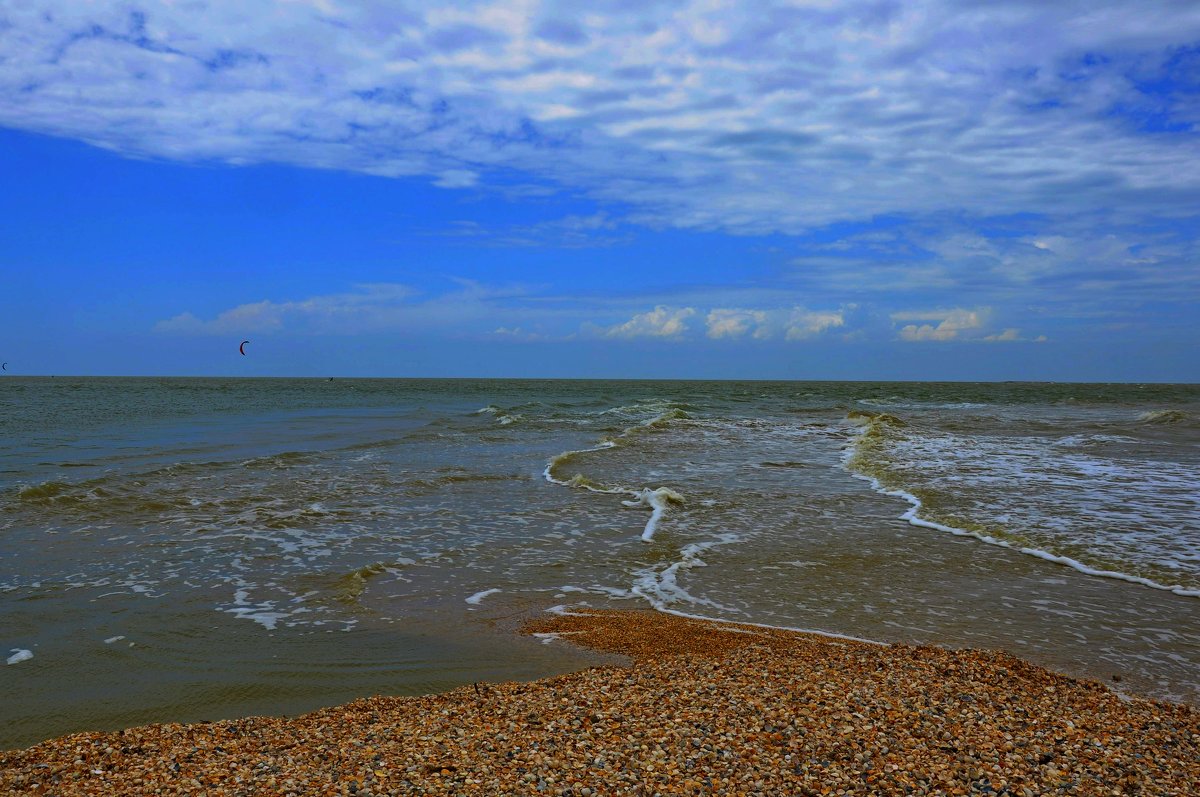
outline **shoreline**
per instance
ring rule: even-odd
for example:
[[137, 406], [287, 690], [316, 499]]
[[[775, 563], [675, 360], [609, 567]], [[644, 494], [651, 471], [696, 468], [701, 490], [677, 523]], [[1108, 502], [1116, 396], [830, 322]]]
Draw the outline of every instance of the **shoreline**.
[[527, 683], [478, 684], [424, 697], [372, 697], [290, 718], [257, 717], [208, 723], [151, 725], [122, 731], [77, 733], [0, 755], [0, 792], [7, 794], [228, 794], [529, 794], [583, 797], [605, 794], [816, 794], [837, 792], [887, 794], [1130, 794], [1183, 795], [1200, 793], [1200, 707], [1121, 695], [1101, 683], [1062, 675], [1001, 652], [872, 643], [645, 611], [589, 611], [529, 619], [520, 632], [629, 658], [631, 664], [601, 666]]

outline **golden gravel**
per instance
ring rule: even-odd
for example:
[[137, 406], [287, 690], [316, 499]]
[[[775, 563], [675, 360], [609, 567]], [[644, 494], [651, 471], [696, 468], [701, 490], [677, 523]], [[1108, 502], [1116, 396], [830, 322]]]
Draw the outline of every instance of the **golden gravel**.
[[467, 686], [445, 694], [415, 698], [375, 697], [293, 718], [256, 718], [191, 725], [165, 724], [107, 733], [80, 733], [0, 755], [0, 791], [25, 795], [510, 795], [715, 794], [719, 795], [910, 794], [965, 795], [1200, 795], [1200, 714], [1195, 707], [1121, 697], [1101, 684], [1052, 673], [1003, 653], [861, 643], [739, 625], [701, 622], [651, 612], [597, 612], [530, 621], [524, 631], [561, 634], [581, 646], [633, 656], [631, 667], [601, 667], [532, 683]]

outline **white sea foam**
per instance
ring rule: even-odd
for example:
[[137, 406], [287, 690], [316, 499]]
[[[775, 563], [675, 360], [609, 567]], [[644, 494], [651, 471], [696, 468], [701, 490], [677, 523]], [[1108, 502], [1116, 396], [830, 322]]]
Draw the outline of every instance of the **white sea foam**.
[[652, 508], [651, 516], [644, 528], [641, 539], [646, 542], [652, 542], [659, 521], [671, 503], [682, 503], [684, 500], [683, 496], [667, 487], [660, 487], [656, 489], [645, 488], [639, 491], [631, 492], [632, 500], [621, 501], [624, 506], [631, 507], [648, 506]]
[[567, 451], [552, 457], [543, 471], [543, 476], [547, 481], [564, 486], [573, 486], [591, 490], [595, 492], [612, 492], [607, 490], [592, 487], [581, 483], [572, 484], [572, 480], [560, 479], [553, 475], [553, 469], [573, 456], [579, 454], [603, 450], [615, 447], [616, 443], [612, 441], [603, 441], [597, 446], [583, 449]]
[[[625, 487], [611, 487], [593, 484], [579, 473], [569, 479], [561, 479], [554, 475], [554, 468], [578, 454], [600, 451], [616, 447], [617, 443], [611, 440], [606, 440], [591, 448], [568, 451], [551, 458], [543, 472], [544, 478], [549, 482], [602, 494], [626, 494], [631, 498], [621, 503], [628, 507], [650, 506], [652, 513], [642, 532], [641, 539], [647, 542], [652, 541], [659, 522], [671, 503], [683, 503], [685, 498], [677, 492], [667, 487], [633, 489]], [[657, 416], [646, 424], [653, 423], [678, 410], [672, 409], [663, 415]]]
[[29, 650], [26, 649], [12, 648], [12, 655], [7, 657], [6, 662], [9, 665], [13, 665], [33, 658], [33, 653]]
[[[900, 516], [912, 525], [950, 533], [957, 536], [972, 537], [988, 544], [1005, 548], [1069, 567], [1088, 575], [1116, 579], [1188, 597], [1200, 597], [1200, 589], [1188, 588], [1181, 584], [1164, 584], [1144, 577], [1118, 571], [1091, 567], [1073, 558], [1052, 553], [1038, 548], [1015, 545], [1010, 541], [984, 533], [955, 527], [928, 520], [918, 516], [923, 504], [918, 497], [904, 490], [885, 486], [876, 477], [856, 472], [849, 466], [855, 452], [856, 443], [852, 443], [847, 449], [843, 458], [843, 465], [852, 476], [869, 482], [876, 491], [882, 494], [900, 498], [910, 503], [911, 507]], [[863, 434], [869, 427], [864, 427]]]
[[288, 617], [291, 613], [277, 611], [274, 602], [269, 600], [256, 603], [250, 603], [248, 589], [238, 589], [235, 593], [234, 606], [222, 610], [234, 615], [240, 619], [249, 619], [261, 625], [268, 630], [275, 630], [279, 620]]
[[466, 604], [479, 605], [485, 597], [503, 591], [499, 588], [491, 588], [473, 594], [465, 599]]
[[1077, 448], [1088, 448], [1100, 445], [1109, 444], [1136, 445], [1140, 442], [1135, 438], [1120, 435], [1100, 434], [1076, 434], [1061, 438], [1050, 444], [1056, 447]]
[[630, 592], [648, 601], [654, 608], [665, 611], [673, 605], [682, 603], [708, 607], [721, 611], [731, 612], [736, 611], [713, 600], [692, 595], [678, 583], [679, 571], [709, 566], [700, 556], [706, 550], [740, 541], [742, 536], [732, 533], [723, 533], [715, 539], [689, 544], [680, 550], [681, 558], [661, 570], [651, 567], [639, 572]]

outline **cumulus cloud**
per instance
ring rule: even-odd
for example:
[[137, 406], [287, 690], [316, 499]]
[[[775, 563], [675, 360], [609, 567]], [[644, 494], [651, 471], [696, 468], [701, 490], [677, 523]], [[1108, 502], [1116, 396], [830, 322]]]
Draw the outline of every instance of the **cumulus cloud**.
[[749, 335], [758, 341], [781, 336], [790, 342], [811, 338], [831, 328], [843, 326], [845, 322], [843, 311], [811, 311], [802, 307], [796, 306], [791, 308], [765, 310], [761, 309], [713, 308], [706, 317], [707, 336], [714, 339], [728, 338], [737, 339]]
[[264, 300], [260, 302], [243, 304], [221, 313], [210, 321], [204, 321], [190, 312], [184, 312], [174, 317], [158, 322], [155, 327], [156, 331], [170, 333], [223, 335], [228, 334], [274, 331], [280, 329], [283, 323], [282, 317], [292, 303], [281, 305]]
[[696, 310], [690, 307], [674, 308], [658, 305], [651, 311], [634, 315], [629, 321], [600, 330], [604, 337], [630, 339], [640, 337], [646, 337], [668, 339], [679, 339], [688, 329], [685, 320], [696, 314]]
[[799, 308], [795, 308], [790, 315], [785, 335], [786, 339], [790, 341], [809, 339], [831, 328], [843, 326], [845, 322], [842, 312], [812, 312]]
[[905, 311], [892, 314], [892, 321], [903, 321], [910, 320], [936, 322], [938, 323], [910, 324], [901, 327], [898, 334], [901, 340], [913, 342], [932, 341], [947, 341], [960, 339], [960, 333], [977, 330], [983, 326], [990, 311], [986, 309], [968, 310], [962, 308], [943, 311]]
[[769, 315], [766, 311], [728, 308], [719, 308], [710, 310], [706, 317], [707, 336], [712, 339], [729, 338], [736, 339], [750, 333], [756, 338], [770, 337]]
[[0, 126], [73, 138], [129, 155], [233, 163], [279, 162], [392, 176], [417, 176], [448, 189], [551, 185], [629, 208], [630, 218], [656, 226], [792, 232], [839, 219], [942, 212], [1071, 214], [1117, 206], [1149, 217], [1200, 204], [1200, 160], [1195, 157], [1194, 79], [1164, 80], [1171, 72], [1187, 76], [1200, 32], [1200, 5], [1167, 1], [1030, 3], [1018, 0], [963, 5], [949, 0], [725, 3], [595, 3], [587, 7], [547, 0], [469, 0], [449, 6], [408, 0], [269, 4], [30, 0], [7, 7], [0, 31]]
[[1030, 342], [1041, 343], [1049, 341], [1046, 335], [1039, 335], [1033, 338], [1023, 337], [1018, 328], [1006, 328], [1000, 332], [983, 337], [982, 340], [989, 342]]

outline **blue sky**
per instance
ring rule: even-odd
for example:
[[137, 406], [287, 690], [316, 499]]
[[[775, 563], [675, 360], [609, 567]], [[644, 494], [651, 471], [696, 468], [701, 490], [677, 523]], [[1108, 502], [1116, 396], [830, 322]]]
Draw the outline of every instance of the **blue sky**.
[[651, 1], [392, 3], [297, 0], [273, 3], [0, 2], [0, 354], [10, 373], [920, 379], [1200, 380], [1200, 4], [1189, 2], [683, 2]]

